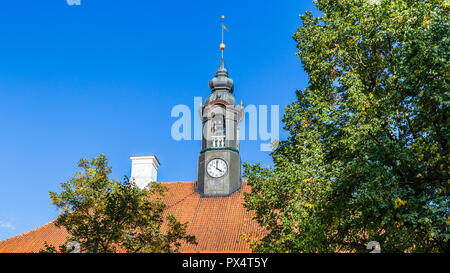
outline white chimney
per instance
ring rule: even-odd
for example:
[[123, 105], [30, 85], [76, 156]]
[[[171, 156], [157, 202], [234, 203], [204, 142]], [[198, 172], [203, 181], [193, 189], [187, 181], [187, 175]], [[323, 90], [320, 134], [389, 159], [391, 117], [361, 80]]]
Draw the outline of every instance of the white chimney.
[[133, 179], [138, 187], [142, 189], [147, 186], [149, 182], [157, 182], [157, 170], [160, 164], [156, 156], [129, 156], [132, 162], [131, 175], [131, 179]]

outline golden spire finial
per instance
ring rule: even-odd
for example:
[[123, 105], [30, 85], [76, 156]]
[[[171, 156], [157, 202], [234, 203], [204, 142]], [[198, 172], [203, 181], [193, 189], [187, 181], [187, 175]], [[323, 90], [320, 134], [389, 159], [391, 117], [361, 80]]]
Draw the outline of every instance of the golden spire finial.
[[221, 27], [222, 31], [222, 40], [220, 46], [222, 61], [223, 59], [223, 52], [225, 48], [224, 39], [224, 30], [228, 31], [228, 29], [224, 24], [224, 20], [225, 16], [223, 14], [222, 16], [222, 23]]

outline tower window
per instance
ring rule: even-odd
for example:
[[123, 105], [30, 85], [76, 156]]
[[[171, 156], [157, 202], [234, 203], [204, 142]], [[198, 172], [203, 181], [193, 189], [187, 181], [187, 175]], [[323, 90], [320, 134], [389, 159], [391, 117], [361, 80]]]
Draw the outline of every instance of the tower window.
[[224, 115], [220, 114], [216, 114], [218, 115], [214, 115], [212, 120], [213, 124], [212, 129], [212, 146], [215, 147], [225, 147], [226, 128]]

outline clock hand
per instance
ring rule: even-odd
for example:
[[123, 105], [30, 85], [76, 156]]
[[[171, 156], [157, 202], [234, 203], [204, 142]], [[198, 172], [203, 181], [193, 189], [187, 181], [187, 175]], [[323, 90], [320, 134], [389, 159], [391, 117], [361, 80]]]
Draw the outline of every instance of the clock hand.
[[223, 173], [224, 171], [223, 170], [218, 168], [218, 161], [216, 161], [216, 164], [215, 169]]

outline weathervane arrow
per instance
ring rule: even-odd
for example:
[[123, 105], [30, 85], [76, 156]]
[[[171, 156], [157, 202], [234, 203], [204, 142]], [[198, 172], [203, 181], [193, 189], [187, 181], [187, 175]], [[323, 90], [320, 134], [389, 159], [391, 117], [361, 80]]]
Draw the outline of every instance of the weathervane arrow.
[[224, 30], [228, 31], [228, 27], [224, 25], [224, 20], [225, 16], [223, 14], [222, 16], [222, 21], [221, 28], [222, 36], [222, 40], [220, 45], [222, 61], [223, 61], [223, 52], [225, 48], [224, 39]]

